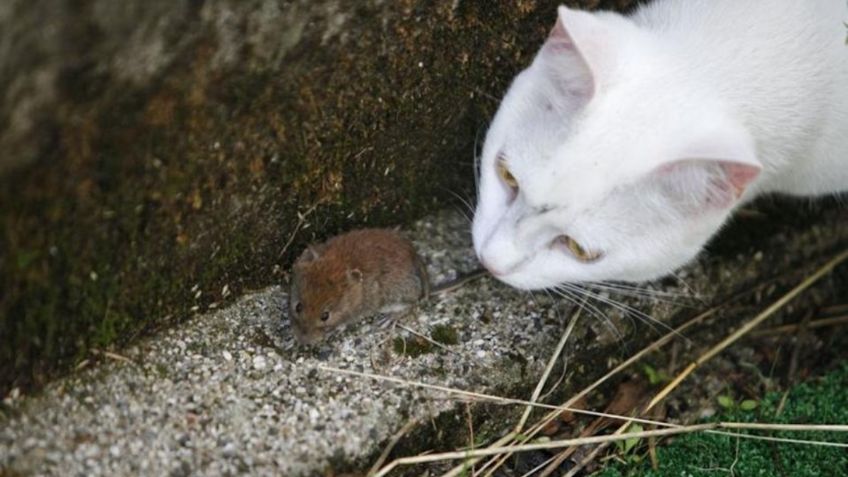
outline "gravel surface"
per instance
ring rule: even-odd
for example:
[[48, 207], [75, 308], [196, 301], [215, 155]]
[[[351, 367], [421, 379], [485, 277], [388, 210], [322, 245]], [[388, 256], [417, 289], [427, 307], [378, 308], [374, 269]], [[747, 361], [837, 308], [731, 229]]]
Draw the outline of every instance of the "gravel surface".
[[[428, 336], [447, 336], [445, 348], [430, 347], [404, 329], [380, 317], [345, 328], [317, 347], [299, 348], [290, 335], [283, 290], [276, 286], [243, 298], [230, 307], [191, 320], [102, 359], [100, 363], [52, 384], [36, 397], [6, 396], [0, 421], [0, 469], [35, 475], [321, 475], [326, 468], [353, 463], [364, 468], [392, 434], [412, 417], [431, 416], [454, 408], [455, 403], [428, 392], [320, 370], [319, 365], [371, 372], [483, 392], [532, 386], [564, 329], [572, 305], [543, 294], [531, 295], [515, 291], [486, 278], [430, 301], [397, 324]], [[417, 223], [410, 233], [428, 263], [432, 281], [439, 283], [475, 266], [465, 217], [447, 212]], [[772, 245], [757, 261], [745, 256], [726, 258], [721, 265], [700, 263], [684, 271], [687, 286], [678, 281], [652, 287], [683, 295], [692, 287], [706, 300], [714, 297], [719, 283], [743, 282], [757, 275], [756, 263], [766, 261], [780, 267], [781, 249]], [[609, 319], [584, 319], [576, 329], [567, 353], [570, 357], [605, 346], [621, 350], [619, 333], [627, 335], [637, 320], [618, 309], [597, 306]], [[831, 243], [845, 242], [848, 231], [837, 227], [813, 227], [794, 236], [777, 237], [781, 246], [791, 246], [796, 239], [819, 251]], [[681, 308], [665, 301], [616, 296], [634, 308], [662, 320]], [[584, 363], [591, 368], [603, 368], [605, 363]], [[638, 326], [643, 334], [651, 327]]]

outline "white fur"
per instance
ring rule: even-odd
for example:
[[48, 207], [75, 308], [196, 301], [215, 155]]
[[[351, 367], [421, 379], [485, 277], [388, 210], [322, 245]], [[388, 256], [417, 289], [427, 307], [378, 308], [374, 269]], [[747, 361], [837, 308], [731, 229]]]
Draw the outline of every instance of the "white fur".
[[[588, 13], [560, 7], [558, 25], [568, 36], [552, 34], [531, 65], [516, 77], [491, 124], [482, 153], [478, 203], [473, 226], [474, 247], [482, 262], [505, 283], [528, 289], [551, 287], [561, 283], [609, 280], [643, 281], [666, 275], [694, 258], [740, 203], [769, 192], [803, 195], [830, 194], [848, 190], [848, 48], [845, 44], [846, 3], [842, 0], [656, 0], [627, 17], [612, 13]], [[554, 240], [565, 233], [587, 248], [604, 253], [598, 261], [582, 263]], [[497, 175], [495, 161], [502, 154], [520, 187], [515, 196]]]

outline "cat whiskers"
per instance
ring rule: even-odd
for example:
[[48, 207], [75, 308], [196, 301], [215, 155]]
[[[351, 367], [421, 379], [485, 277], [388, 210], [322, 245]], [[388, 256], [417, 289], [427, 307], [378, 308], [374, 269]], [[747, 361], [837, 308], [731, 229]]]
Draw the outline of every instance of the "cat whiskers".
[[691, 296], [693, 298], [697, 300], [703, 304], [706, 304], [701, 298], [699, 293], [687, 282], [680, 276], [675, 272], [670, 275], [687, 290]]
[[[653, 331], [657, 331], [657, 327], [661, 328], [667, 331], [673, 331], [672, 327], [633, 307], [598, 293], [593, 292], [584, 286], [574, 284], [564, 283], [557, 287], [559, 290], [566, 291], [591, 298], [599, 302], [610, 306], [619, 311], [626, 317], [630, 319], [637, 318], [644, 323], [650, 326]], [[686, 337], [679, 335], [681, 338], [686, 339]]]
[[690, 308], [694, 306], [691, 302], [693, 297], [684, 293], [679, 293], [667, 292], [645, 288], [632, 287], [624, 286], [618, 283], [612, 282], [592, 282], [589, 286], [605, 291], [625, 296], [683, 307]]
[[570, 290], [558, 287], [545, 289], [545, 292], [550, 294], [552, 292], [558, 296], [570, 302], [588, 312], [593, 316], [597, 318], [609, 328], [619, 341], [624, 342], [624, 336], [621, 332], [615, 325], [609, 317], [598, 308], [588, 301], [586, 295], [581, 295]]
[[457, 206], [457, 209], [463, 216], [469, 224], [473, 223], [474, 208], [471, 204], [470, 201], [459, 194], [451, 190], [441, 186], [439, 187], [454, 196], [465, 208]]
[[615, 281], [602, 281], [598, 282], [589, 282], [593, 285], [603, 285], [608, 287], [622, 290], [631, 291], [648, 296], [660, 296], [672, 298], [676, 297], [681, 298], [689, 298], [692, 296], [688, 293], [684, 293], [672, 291], [660, 290], [653, 289], [646, 286], [641, 286]]

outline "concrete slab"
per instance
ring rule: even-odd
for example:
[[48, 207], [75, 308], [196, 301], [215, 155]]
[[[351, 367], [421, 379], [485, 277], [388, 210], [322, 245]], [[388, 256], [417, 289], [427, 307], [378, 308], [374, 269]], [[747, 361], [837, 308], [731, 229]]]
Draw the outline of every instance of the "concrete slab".
[[[0, 421], [0, 469], [37, 475], [277, 475], [296, 476], [321, 475], [327, 467], [366, 466], [388, 438], [412, 417], [433, 416], [454, 410], [456, 403], [427, 392], [359, 378], [334, 375], [317, 369], [321, 365], [383, 374], [482, 392], [508, 392], [533, 386], [564, 329], [573, 306], [567, 301], [544, 293], [527, 294], [484, 279], [424, 304], [397, 326], [375, 319], [351, 326], [315, 348], [298, 348], [289, 333], [284, 291], [276, 286], [243, 298], [230, 307], [191, 320], [143, 341], [67, 378], [54, 382], [36, 397], [7, 396]], [[816, 257], [848, 242], [845, 211], [833, 211], [803, 228], [785, 230], [763, 240], [761, 250], [746, 249], [744, 254], [705, 259], [681, 272], [681, 279], [646, 286], [651, 290], [666, 293], [678, 302], [694, 288], [705, 302], [736, 286], [756, 280], [764, 271], [792, 270], [805, 256]], [[597, 305], [581, 321], [565, 352], [579, 373], [596, 374], [621, 357], [627, 344], [640, 346], [673, 315], [693, 315], [678, 303], [640, 293], [636, 296], [611, 295], [624, 306]], [[440, 282], [475, 266], [466, 219], [459, 213], [443, 213], [417, 223], [410, 233], [428, 262], [433, 282]], [[399, 325], [445, 342], [444, 348], [430, 345]], [[635, 313], [625, 313], [624, 305], [656, 319], [657, 323], [639, 321]], [[580, 356], [608, 356], [582, 363]]]

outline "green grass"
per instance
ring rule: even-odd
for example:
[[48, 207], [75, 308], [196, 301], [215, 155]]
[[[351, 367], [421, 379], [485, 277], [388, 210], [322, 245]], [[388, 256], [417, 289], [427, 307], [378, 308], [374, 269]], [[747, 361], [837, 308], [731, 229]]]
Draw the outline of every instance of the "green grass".
[[[746, 476], [790, 476], [795, 477], [848, 476], [848, 449], [772, 442], [701, 433], [686, 435], [658, 448], [659, 470], [653, 471], [645, 454], [644, 445], [640, 450], [642, 456], [625, 456], [629, 464], [616, 463], [608, 466], [595, 475], [602, 477], [661, 476], [701, 477], [725, 475]], [[769, 393], [755, 410], [745, 411], [737, 406], [723, 412], [714, 419], [725, 421], [746, 421], [806, 424], [848, 424], [848, 363], [843, 363], [840, 367], [821, 378], [795, 386], [790, 392], [782, 413], [777, 417], [776, 412], [782, 393]], [[848, 443], [848, 434], [804, 432], [796, 433], [776, 432], [772, 436], [779, 437]]]

